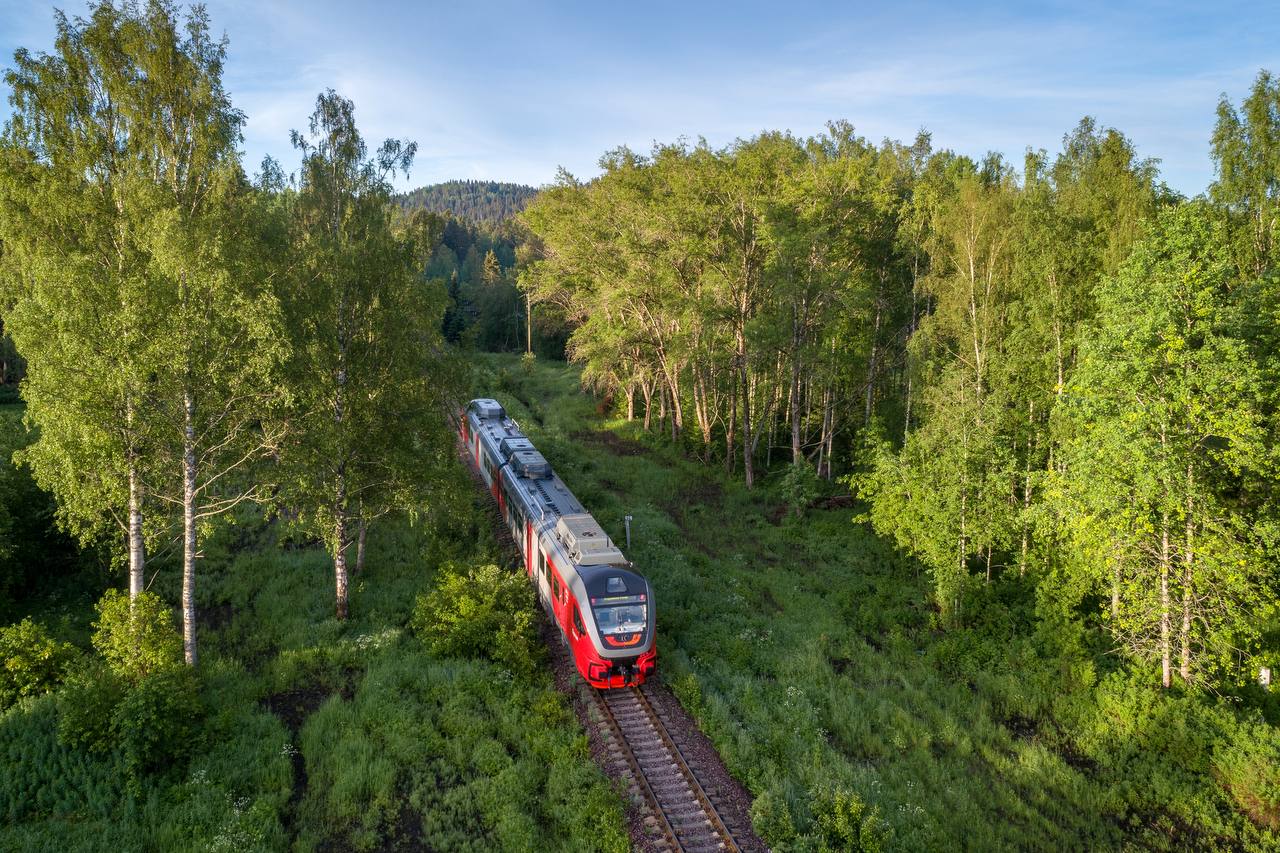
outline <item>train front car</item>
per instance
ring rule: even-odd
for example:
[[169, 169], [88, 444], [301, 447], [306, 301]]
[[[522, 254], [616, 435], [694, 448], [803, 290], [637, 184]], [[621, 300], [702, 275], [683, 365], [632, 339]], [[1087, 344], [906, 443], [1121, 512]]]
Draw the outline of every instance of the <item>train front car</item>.
[[[575, 662], [584, 679], [595, 687], [606, 688], [641, 684], [656, 668], [653, 595], [648, 581], [634, 571], [613, 565], [580, 566], [578, 572], [583, 584], [587, 607], [580, 610], [591, 615], [591, 623], [575, 651]], [[575, 623], [575, 631], [581, 632]]]
[[519, 548], [541, 604], [561, 632], [580, 675], [592, 686], [603, 689], [641, 684], [656, 669], [655, 616], [652, 589], [572, 493], [495, 399], [477, 399], [470, 402], [459, 432], [469, 455], [496, 501]]

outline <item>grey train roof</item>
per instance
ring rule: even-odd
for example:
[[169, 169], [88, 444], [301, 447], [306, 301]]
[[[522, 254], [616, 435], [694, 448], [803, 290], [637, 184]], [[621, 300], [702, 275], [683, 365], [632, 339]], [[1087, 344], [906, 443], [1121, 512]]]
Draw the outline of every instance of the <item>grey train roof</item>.
[[481, 435], [492, 452], [505, 462], [501, 476], [513, 484], [515, 492], [524, 498], [526, 512], [532, 516], [554, 522], [554, 534], [577, 563], [623, 566], [628, 565], [626, 558], [552, 468], [501, 406], [493, 399], [477, 399], [470, 404], [471, 411], [476, 414]]

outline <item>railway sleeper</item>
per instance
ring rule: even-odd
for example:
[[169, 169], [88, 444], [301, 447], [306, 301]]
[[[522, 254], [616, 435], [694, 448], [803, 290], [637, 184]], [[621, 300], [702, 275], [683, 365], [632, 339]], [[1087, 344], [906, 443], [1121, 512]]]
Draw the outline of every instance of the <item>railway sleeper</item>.
[[699, 806], [692, 805], [681, 807], [675, 807], [665, 810], [668, 817], [673, 823], [678, 822], [684, 824], [693, 823], [710, 827], [711, 823], [706, 814]]

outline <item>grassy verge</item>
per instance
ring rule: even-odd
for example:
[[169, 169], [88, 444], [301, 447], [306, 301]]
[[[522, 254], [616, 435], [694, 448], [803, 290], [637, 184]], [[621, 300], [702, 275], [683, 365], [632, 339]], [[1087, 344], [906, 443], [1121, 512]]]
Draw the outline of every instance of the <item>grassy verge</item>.
[[[1037, 629], [1033, 588], [1014, 582], [993, 586], [974, 610], [983, 615], [964, 629], [944, 634], [934, 629], [922, 570], [841, 510], [811, 510], [804, 520], [782, 518], [771, 483], [751, 493], [718, 471], [687, 460], [631, 423], [612, 419], [579, 391], [575, 369], [540, 362], [528, 373], [513, 359], [496, 357], [487, 362], [493, 389], [596, 518], [621, 542], [624, 514], [633, 515], [630, 556], [654, 583], [659, 619], [659, 670], [719, 749], [727, 765], [757, 796], [753, 816], [758, 833], [777, 849], [843, 848], [861, 844], [899, 850], [1276, 849], [1280, 810], [1275, 772], [1258, 769], [1280, 753], [1276, 730], [1256, 718], [1241, 720], [1208, 697], [1158, 695], [1133, 674], [1107, 671], [1107, 660], [1089, 652], [1087, 638], [1068, 644]], [[1254, 756], [1238, 767], [1232, 754]]]
[[[446, 501], [414, 520], [390, 519], [371, 528], [367, 569], [353, 581], [350, 621], [333, 619], [331, 565], [323, 551], [278, 540], [279, 529], [250, 515], [215, 534], [200, 566], [201, 697], [206, 712], [189, 760], [150, 776], [131, 790], [118, 754], [89, 754], [58, 742], [56, 694], [23, 701], [0, 716], [0, 849], [9, 850], [470, 850], [625, 850], [622, 800], [589, 758], [585, 736], [544, 672], [521, 678], [486, 660], [432, 656], [408, 627], [417, 596], [431, 589], [437, 567], [448, 561], [472, 565], [492, 558], [492, 542], [470, 483], [460, 473]], [[173, 567], [162, 567], [155, 586], [168, 601], [176, 601], [178, 577]], [[67, 610], [66, 636], [87, 636], [88, 611]], [[27, 603], [37, 616], [48, 609], [38, 600]]]

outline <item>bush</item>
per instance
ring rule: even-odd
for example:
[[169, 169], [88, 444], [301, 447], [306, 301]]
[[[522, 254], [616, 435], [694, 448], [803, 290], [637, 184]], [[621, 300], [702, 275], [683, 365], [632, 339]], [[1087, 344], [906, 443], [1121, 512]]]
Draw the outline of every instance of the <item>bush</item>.
[[84, 668], [72, 675], [57, 697], [58, 720], [57, 725], [58, 739], [62, 744], [80, 748], [92, 753], [104, 753], [110, 751], [114, 743], [112, 728], [112, 713], [125, 695], [127, 684], [122, 678], [106, 667], [96, 665]]
[[779, 485], [779, 492], [782, 498], [796, 516], [802, 516], [807, 508], [817, 497], [821, 488], [821, 482], [813, 465], [807, 461], [803, 461], [789, 466]]
[[751, 819], [753, 827], [764, 841], [772, 846], [780, 845], [794, 840], [796, 836], [794, 823], [786, 798], [775, 788], [768, 788], [759, 794], [751, 805]]
[[71, 645], [54, 641], [41, 626], [27, 618], [16, 624], [0, 629], [0, 711], [7, 709], [22, 698], [48, 692], [64, 679], [75, 657], [75, 650]]
[[110, 589], [96, 605], [99, 617], [94, 626], [93, 644], [114, 673], [134, 683], [155, 672], [180, 665], [182, 661], [182, 640], [176, 629], [171, 610], [156, 594], [142, 591], [132, 602], [121, 590]]
[[194, 747], [203, 710], [198, 693], [198, 685], [194, 672], [186, 667], [177, 667], [153, 673], [128, 690], [111, 714], [111, 729], [123, 754], [132, 778], [137, 779], [144, 774], [167, 768], [190, 755]]
[[529, 678], [541, 660], [542, 650], [535, 627], [535, 604], [531, 586], [521, 574], [503, 570], [492, 564], [469, 570], [448, 563], [437, 579], [433, 591], [418, 597], [412, 624], [415, 631], [433, 654], [446, 657], [464, 657], [488, 659], [505, 667], [514, 675]]
[[815, 796], [812, 806], [820, 832], [820, 849], [834, 851], [863, 851], [875, 853], [884, 849], [887, 833], [886, 828], [874, 809], [868, 809], [865, 803], [854, 793], [841, 789], [819, 791]]
[[194, 672], [186, 667], [175, 667], [157, 671], [133, 685], [109, 668], [97, 667], [76, 674], [58, 697], [58, 740], [64, 744], [100, 754], [115, 752], [123, 759], [131, 782], [136, 783], [143, 775], [172, 766], [192, 753], [204, 713]]
[[1264, 722], [1241, 723], [1235, 737], [1217, 750], [1213, 760], [1214, 773], [1230, 793], [1236, 803], [1258, 826], [1275, 831], [1280, 829], [1280, 731]]

